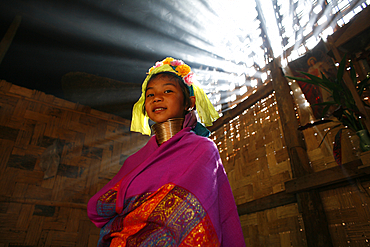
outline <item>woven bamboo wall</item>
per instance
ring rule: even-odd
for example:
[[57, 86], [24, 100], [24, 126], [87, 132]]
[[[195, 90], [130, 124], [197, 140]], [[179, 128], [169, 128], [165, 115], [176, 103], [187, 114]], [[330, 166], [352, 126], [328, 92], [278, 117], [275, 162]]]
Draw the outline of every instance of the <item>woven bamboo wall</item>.
[[[99, 235], [99, 229], [88, 220], [86, 212], [86, 204], [91, 196], [95, 194], [118, 170], [124, 159], [145, 144], [148, 139], [140, 134], [129, 134], [129, 121], [115, 116], [94, 110], [88, 107], [69, 102], [41, 92], [20, 87], [0, 80], [0, 216], [0, 246], [96, 246]], [[39, 166], [41, 154], [57, 139], [61, 141], [63, 148], [56, 177], [44, 180], [44, 175]]]
[[[342, 163], [346, 163], [357, 159], [360, 151], [359, 144], [359, 139], [354, 132], [348, 129], [345, 129], [335, 117], [330, 117], [333, 122], [317, 125], [303, 130], [306, 145], [307, 153], [311, 163], [312, 168], [315, 172], [338, 166], [334, 159], [333, 152], [333, 145], [335, 138], [335, 136], [340, 129], [343, 129], [342, 134]], [[294, 99], [298, 119], [303, 126], [314, 120], [314, 117], [310, 106], [307, 101], [298, 83], [294, 80], [289, 80], [290, 89]], [[291, 74], [288, 69], [286, 73]], [[321, 145], [320, 144], [322, 140], [324, 140]]]
[[334, 246], [370, 246], [370, 181], [357, 181], [353, 180], [351, 186], [342, 187], [321, 192], [321, 197], [323, 202], [329, 225], [329, 229]]
[[353, 185], [321, 192], [321, 195], [328, 221], [330, 233], [333, 241], [334, 246], [370, 246], [370, 181], [351, 181]]
[[[273, 92], [268, 97], [261, 99], [227, 124], [213, 133], [211, 137], [216, 143], [231, 185], [237, 205], [265, 197], [285, 190], [284, 183], [292, 178], [291, 166], [283, 135], [275, 96]], [[242, 227], [247, 246], [307, 246], [304, 232], [304, 228], [297, 204], [296, 203], [245, 215], [240, 217]]]
[[[346, 129], [342, 125], [333, 129], [339, 122], [332, 122], [313, 127], [305, 130], [303, 132], [305, 139], [307, 151], [313, 170], [317, 172], [328, 168], [338, 166], [334, 159], [333, 152], [333, 144], [335, 140], [335, 136], [340, 129], [343, 128], [342, 135], [341, 145], [342, 151], [342, 162], [343, 164], [354, 160], [360, 158], [358, 157], [360, 150], [359, 143], [359, 139], [353, 131]], [[325, 138], [321, 145], [320, 144], [325, 135]]]
[[298, 211], [298, 207], [296, 203], [279, 207], [250, 214], [247, 214], [240, 217], [241, 223], [243, 227], [243, 231], [245, 238], [246, 246], [279, 246], [285, 247], [296, 246], [303, 247], [307, 246], [303, 223], [300, 213]]
[[290, 180], [292, 177], [288, 153], [285, 146], [276, 101], [273, 93], [267, 97], [261, 99], [251, 107], [235, 118], [223, 127], [212, 133], [211, 137], [216, 143], [231, 185], [237, 205], [264, 197], [285, 190], [284, 182]]
[[[260, 100], [230, 121], [221, 128], [213, 132], [211, 137], [217, 145], [230, 182], [237, 205], [260, 199], [285, 190], [284, 183], [292, 178], [289, 158], [284, 141], [276, 100], [273, 93], [267, 97]], [[329, 227], [334, 246], [369, 246], [370, 224], [370, 215], [368, 207], [369, 201], [369, 182], [351, 181], [353, 185], [330, 190], [323, 190], [320, 195], [323, 201], [323, 205], [328, 219]], [[240, 218], [247, 246], [307, 246], [304, 226], [301, 214], [296, 203], [243, 215]], [[331, 129], [338, 123], [329, 123], [315, 127], [303, 130], [308, 154], [312, 168], [316, 172], [336, 166], [332, 151], [335, 134], [341, 128]], [[347, 129], [343, 129], [342, 138], [342, 158], [344, 163], [358, 159], [359, 149], [359, 139]], [[320, 142], [327, 132], [326, 138], [323, 144], [319, 146]]]

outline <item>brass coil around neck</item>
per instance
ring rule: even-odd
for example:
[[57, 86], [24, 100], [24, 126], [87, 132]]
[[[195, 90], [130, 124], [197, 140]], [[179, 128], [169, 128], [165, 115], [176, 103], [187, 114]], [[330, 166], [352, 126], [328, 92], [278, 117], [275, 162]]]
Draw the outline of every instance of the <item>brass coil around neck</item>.
[[153, 125], [151, 127], [153, 131], [156, 136], [156, 138], [158, 145], [160, 145], [166, 141], [168, 140], [182, 129], [184, 118], [173, 118], [161, 123], [157, 123]]

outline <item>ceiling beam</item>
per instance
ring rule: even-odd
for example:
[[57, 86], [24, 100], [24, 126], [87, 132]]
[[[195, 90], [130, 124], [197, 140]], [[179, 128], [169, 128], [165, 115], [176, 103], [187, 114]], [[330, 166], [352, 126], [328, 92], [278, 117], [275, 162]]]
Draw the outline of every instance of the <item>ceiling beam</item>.
[[12, 23], [7, 31], [4, 36], [0, 43], [0, 65], [5, 55], [9, 48], [15, 35], [20, 24], [22, 19], [20, 15], [17, 15], [14, 19]]

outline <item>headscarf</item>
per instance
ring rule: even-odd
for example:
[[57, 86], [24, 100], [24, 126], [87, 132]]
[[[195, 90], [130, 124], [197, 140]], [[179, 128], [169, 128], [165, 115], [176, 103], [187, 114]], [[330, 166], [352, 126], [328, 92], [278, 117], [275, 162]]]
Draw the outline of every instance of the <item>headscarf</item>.
[[192, 72], [190, 67], [180, 60], [176, 60], [170, 57], [168, 57], [163, 60], [157, 62], [154, 66], [150, 68], [147, 76], [144, 81], [142, 85], [142, 93], [140, 98], [135, 104], [133, 108], [132, 114], [131, 131], [143, 133], [141, 134], [146, 135], [151, 135], [151, 130], [149, 126], [149, 118], [146, 112], [143, 114], [143, 106], [145, 102], [145, 94], [148, 83], [153, 75], [163, 72], [168, 72], [173, 73], [181, 77], [185, 85], [189, 88], [190, 96], [195, 96], [196, 101], [195, 102], [196, 108], [201, 122], [206, 126], [211, 126], [214, 121], [219, 117], [219, 115], [198, 83], [195, 79], [194, 73]]

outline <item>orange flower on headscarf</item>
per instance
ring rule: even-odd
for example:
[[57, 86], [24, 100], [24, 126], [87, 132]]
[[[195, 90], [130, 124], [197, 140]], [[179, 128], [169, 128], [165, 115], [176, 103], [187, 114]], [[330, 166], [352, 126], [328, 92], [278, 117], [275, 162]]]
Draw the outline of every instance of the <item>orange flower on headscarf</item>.
[[183, 77], [190, 73], [191, 69], [188, 65], [184, 64], [182, 65], [180, 65], [176, 67], [176, 70], [181, 77]]

